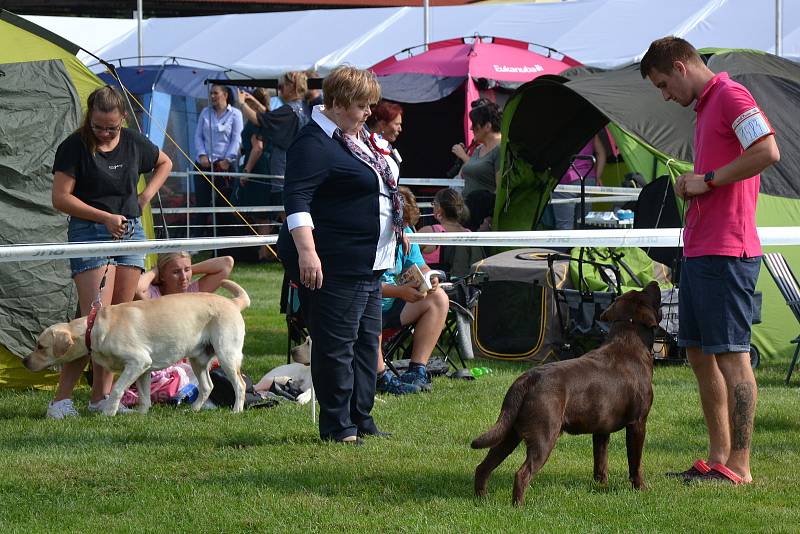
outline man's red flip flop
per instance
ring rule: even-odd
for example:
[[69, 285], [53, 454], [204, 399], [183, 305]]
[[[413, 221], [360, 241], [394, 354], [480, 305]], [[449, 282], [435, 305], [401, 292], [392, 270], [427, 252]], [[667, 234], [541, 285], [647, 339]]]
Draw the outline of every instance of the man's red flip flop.
[[698, 480], [716, 480], [730, 483], [734, 485], [739, 485], [743, 483], [743, 478], [739, 475], [720, 463], [716, 463], [710, 466], [710, 471], [697, 479]]

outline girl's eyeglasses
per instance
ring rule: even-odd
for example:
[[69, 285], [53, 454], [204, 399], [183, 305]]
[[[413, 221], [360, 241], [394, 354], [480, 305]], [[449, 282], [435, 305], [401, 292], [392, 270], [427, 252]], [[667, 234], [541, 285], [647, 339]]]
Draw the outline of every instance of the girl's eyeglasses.
[[123, 125], [119, 125], [111, 127], [103, 127], [97, 126], [93, 124], [90, 124], [90, 128], [95, 132], [100, 133], [106, 132], [107, 133], [116, 133], [120, 131]]

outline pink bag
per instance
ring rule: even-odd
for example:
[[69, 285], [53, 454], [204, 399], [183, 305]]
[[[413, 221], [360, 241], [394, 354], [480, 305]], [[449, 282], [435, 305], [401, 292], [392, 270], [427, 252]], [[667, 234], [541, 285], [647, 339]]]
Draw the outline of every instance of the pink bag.
[[[190, 382], [190, 380], [184, 368], [178, 364], [161, 370], [152, 372], [150, 394], [152, 403], [165, 403], [175, 396], [179, 390]], [[138, 401], [139, 397], [135, 384], [125, 392], [120, 403], [128, 407], [134, 406]]]

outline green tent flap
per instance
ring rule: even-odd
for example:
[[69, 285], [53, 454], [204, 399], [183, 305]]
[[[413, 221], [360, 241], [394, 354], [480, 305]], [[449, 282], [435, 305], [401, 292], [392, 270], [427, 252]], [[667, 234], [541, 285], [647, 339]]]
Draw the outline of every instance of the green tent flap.
[[[51, 207], [52, 165], [57, 145], [80, 126], [83, 115], [82, 104], [92, 90], [103, 85], [75, 56], [76, 46], [8, 12], [0, 11], [0, 208], [0, 244], [9, 244], [66, 241], [67, 217]], [[58, 376], [55, 372], [30, 373], [21, 364], [21, 358], [31, 351], [39, 334], [50, 324], [71, 319], [77, 310], [77, 294], [71, 279], [68, 260], [43, 261], [0, 262], [0, 366], [0, 387], [36, 387], [54, 384]]]

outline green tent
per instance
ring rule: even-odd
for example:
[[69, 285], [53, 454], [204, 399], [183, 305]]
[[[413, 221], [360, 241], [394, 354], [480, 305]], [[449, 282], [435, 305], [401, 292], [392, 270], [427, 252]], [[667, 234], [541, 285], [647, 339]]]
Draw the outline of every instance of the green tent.
[[[668, 173], [673, 177], [692, 169], [694, 118], [693, 109], [666, 102], [648, 80], [642, 80], [637, 64], [605, 72], [578, 71], [571, 77], [543, 76], [519, 88], [506, 104], [502, 126], [501, 181], [498, 189], [494, 227], [500, 230], [529, 230], [535, 228], [554, 188], [566, 169], [571, 155], [577, 153], [598, 130], [608, 125], [629, 168], [649, 178]], [[727, 71], [733, 79], [748, 87], [776, 130], [782, 160], [762, 173], [757, 219], [758, 226], [800, 226], [800, 184], [793, 175], [800, 166], [800, 65], [772, 55], [752, 51], [712, 50], [703, 52], [710, 68], [716, 72]], [[754, 326], [754, 341], [764, 358], [789, 358], [793, 348], [789, 342], [796, 334], [797, 324], [766, 270], [762, 269], [758, 289], [763, 292], [762, 324]], [[800, 267], [800, 247], [780, 247], [790, 264]]]
[[[60, 142], [80, 126], [84, 111], [82, 107], [91, 91], [105, 85], [76, 58], [77, 46], [50, 32], [9, 12], [0, 10], [0, 244], [11, 244], [66, 241], [67, 217], [51, 207], [52, 165], [56, 149]], [[58, 376], [55, 372], [30, 373], [21, 364], [21, 358], [33, 349], [37, 335], [49, 325], [73, 318], [77, 309], [77, 294], [71, 279], [68, 261], [0, 262], [0, 360], [0, 387], [34, 387], [54, 384]], [[147, 229], [152, 237], [152, 224]]]

